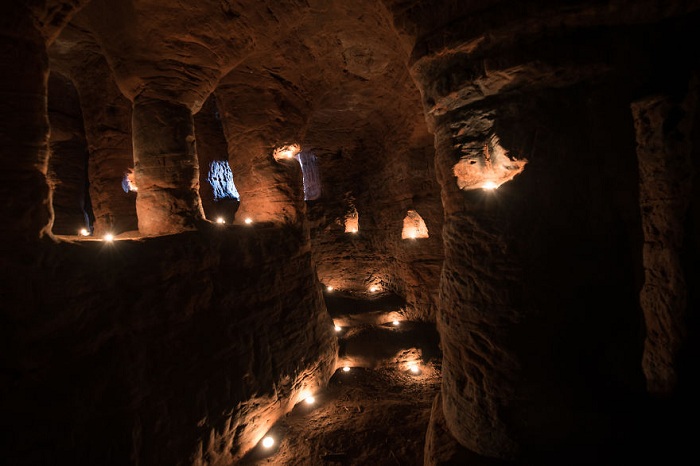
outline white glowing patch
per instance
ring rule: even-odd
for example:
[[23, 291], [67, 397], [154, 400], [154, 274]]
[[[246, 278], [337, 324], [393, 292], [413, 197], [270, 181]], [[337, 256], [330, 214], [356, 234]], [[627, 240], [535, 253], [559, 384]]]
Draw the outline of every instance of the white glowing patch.
[[350, 367], [348, 366], [344, 366], [342, 370], [345, 372], [349, 372], [350, 371]]
[[373, 293], [378, 291], [378, 287], [376, 286], [371, 286], [369, 289], [369, 291]]
[[397, 320], [395, 320], [391, 323], [395, 326], [399, 326], [400, 324], [401, 323]]
[[103, 239], [108, 242], [112, 242], [114, 239], [114, 235], [110, 233], [108, 233], [104, 235]]
[[327, 286], [326, 288], [328, 292], [330, 292], [334, 290], [334, 287], [332, 286]]
[[297, 144], [293, 144], [289, 145], [281, 146], [274, 150], [273, 155], [274, 159], [278, 161], [280, 160], [291, 159], [295, 157], [301, 150], [300, 146]]
[[342, 329], [343, 328], [337, 325], [335, 325], [334, 328], [336, 332], [340, 332]]
[[419, 374], [420, 372], [420, 368], [416, 365], [412, 365], [409, 367], [409, 371], [414, 374]]
[[493, 181], [490, 180], [485, 182], [484, 183], [482, 186], [483, 189], [488, 190], [494, 190], [498, 188], [498, 185]]
[[82, 228], [79, 232], [80, 235], [83, 236], [89, 236], [90, 234], [90, 233], [86, 228]]
[[251, 218], [247, 218], [243, 221], [247, 224], [252, 224], [253, 220]]
[[315, 397], [313, 396], [309, 396], [304, 399], [304, 400], [306, 404], [310, 405], [315, 403]]
[[225, 224], [225, 219], [221, 217], [218, 217], [216, 220], [217, 223], [221, 224]]
[[263, 438], [262, 442], [262, 446], [265, 448], [270, 448], [275, 444], [275, 440], [274, 438], [270, 436], [267, 436]]

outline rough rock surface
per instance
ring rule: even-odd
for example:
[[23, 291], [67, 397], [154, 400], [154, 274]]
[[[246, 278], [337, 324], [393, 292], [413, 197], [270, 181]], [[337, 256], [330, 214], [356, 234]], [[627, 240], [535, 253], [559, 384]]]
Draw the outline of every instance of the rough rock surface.
[[88, 188], [88, 152], [83, 125], [83, 116], [79, 105], [76, 91], [72, 84], [66, 77], [56, 73], [52, 73], [49, 80], [49, 91], [48, 114], [51, 127], [50, 142], [50, 156], [47, 177], [52, 188], [52, 203], [54, 215], [52, 231], [57, 234], [75, 235], [82, 228], [90, 228], [92, 210]]
[[[36, 464], [69, 457], [100, 464], [230, 464], [253, 449], [267, 428], [293, 409], [307, 382], [324, 386], [340, 358], [379, 372], [417, 357], [423, 347], [382, 326], [389, 317], [407, 320], [425, 337], [436, 324], [442, 352], [440, 394], [427, 421], [434, 386], [420, 393], [420, 415], [395, 432], [410, 436], [404, 461], [450, 462], [523, 464], [616, 464], [638, 458], [675, 462], [692, 450], [691, 433], [683, 423], [697, 418], [695, 365], [699, 352], [700, 228], [697, 97], [699, 1], [615, 0], [610, 1], [228, 0], [177, 2], [162, 0], [11, 0], [0, 7], [0, 129], [1, 365], [3, 453], [17, 464]], [[81, 112], [89, 156], [87, 167], [96, 233], [122, 233], [116, 244], [62, 237], [63, 192], [78, 193], [84, 172], [75, 173], [84, 151], [76, 118]], [[326, 285], [375, 304], [377, 295], [396, 294], [400, 299], [394, 308], [333, 316], [349, 328], [338, 346], [320, 293]], [[214, 204], [203, 178], [209, 162], [227, 159], [241, 196], [240, 203]], [[293, 159], [275, 161], [274, 149], [292, 144], [316, 159], [322, 194], [305, 202], [300, 165]], [[285, 445], [286, 459], [338, 443], [322, 438], [323, 419]], [[354, 457], [394, 462], [364, 425], [343, 417], [369, 444]], [[402, 240], [403, 219], [410, 209], [421, 214], [430, 237]], [[389, 407], [407, 400], [393, 393], [370, 409], [367, 424], [398, 418]], [[368, 377], [363, 386], [398, 390], [397, 378]], [[120, 192], [121, 176], [133, 167], [139, 192]], [[343, 221], [351, 210], [358, 213], [358, 234], [345, 233]], [[71, 79], [76, 90], [56, 91], [59, 74]], [[479, 188], [494, 174], [500, 187], [488, 192]], [[60, 119], [56, 108], [70, 108], [70, 119]], [[227, 224], [213, 223], [223, 207]], [[428, 431], [425, 455], [416, 454]]]
[[[93, 36], [69, 23], [50, 48], [51, 69], [59, 71], [69, 77], [77, 90], [84, 120], [85, 136], [90, 154], [88, 165], [90, 199], [94, 218], [93, 233], [99, 237], [107, 233], [118, 234], [139, 229], [135, 203], [136, 192], [124, 192], [122, 184], [124, 176], [133, 171], [134, 163], [132, 144], [131, 118], [132, 114], [131, 102], [122, 95], [115, 82], [108, 64]], [[53, 98], [50, 89], [48, 98]]]
[[677, 383], [677, 366], [679, 354], [687, 339], [685, 321], [687, 317], [688, 293], [682, 258], [685, 239], [682, 225], [686, 220], [690, 203], [693, 168], [690, 131], [694, 124], [697, 97], [693, 94], [686, 97], [685, 106], [681, 102], [675, 103], [667, 96], [658, 96], [635, 102], [632, 107], [635, 120], [640, 177], [640, 201], [644, 239], [643, 251], [645, 274], [645, 281], [640, 293], [640, 303], [643, 310], [647, 330], [642, 364], [650, 393], [664, 396], [672, 393]]
[[316, 390], [325, 385], [336, 367], [337, 341], [313, 272], [309, 250], [295, 229], [270, 227], [212, 227], [208, 230], [150, 239], [122, 239], [111, 243], [95, 240], [45, 242], [5, 279], [9, 289], [2, 330], [3, 351], [2, 430], [7, 433], [5, 455], [12, 464], [48, 464], [68, 453], [77, 464], [229, 464], [253, 447], [275, 420], [293, 408], [303, 390]]

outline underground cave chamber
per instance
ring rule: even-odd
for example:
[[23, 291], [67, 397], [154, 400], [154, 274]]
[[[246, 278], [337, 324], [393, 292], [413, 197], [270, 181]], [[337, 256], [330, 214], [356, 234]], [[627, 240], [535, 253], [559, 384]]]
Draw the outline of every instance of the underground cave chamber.
[[700, 21], [700, 2], [557, 1], [207, 1], [174, 4], [163, 0], [13, 0], [1, 6], [0, 145], [2, 156], [1, 420], [3, 456], [13, 465], [396, 465], [613, 465], [646, 459], [681, 465], [694, 453], [692, 423], [697, 413], [698, 310], [700, 306], [699, 67], [695, 34]]

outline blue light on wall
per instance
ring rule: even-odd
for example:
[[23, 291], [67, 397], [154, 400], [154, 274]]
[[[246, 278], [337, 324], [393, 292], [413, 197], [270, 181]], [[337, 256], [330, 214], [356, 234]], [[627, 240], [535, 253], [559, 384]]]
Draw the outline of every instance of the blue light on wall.
[[303, 178], [304, 198], [306, 200], [315, 200], [319, 198], [321, 194], [321, 185], [319, 172], [315, 155], [311, 152], [303, 151], [297, 154], [297, 158], [301, 166]]
[[227, 199], [234, 199], [239, 200], [240, 198], [239, 194], [234, 184], [232, 171], [227, 160], [214, 160], [210, 164], [207, 180], [213, 188], [215, 202], [216, 201]]

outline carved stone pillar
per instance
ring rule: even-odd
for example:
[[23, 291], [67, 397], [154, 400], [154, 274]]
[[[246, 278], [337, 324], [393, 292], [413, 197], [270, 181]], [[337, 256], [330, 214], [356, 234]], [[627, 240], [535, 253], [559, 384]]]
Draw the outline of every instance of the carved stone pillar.
[[94, 234], [100, 236], [108, 232], [116, 234], [139, 229], [135, 204], [137, 192], [125, 192], [122, 184], [124, 176], [132, 171], [134, 166], [132, 146], [131, 123], [131, 102], [123, 96], [114, 82], [104, 57], [96, 57], [91, 63], [90, 73], [84, 72], [73, 73], [72, 77], [79, 92], [90, 156], [88, 166], [92, 206], [95, 218]]
[[[236, 223], [243, 223], [248, 217], [254, 222], [267, 222], [295, 224], [303, 219], [306, 209], [303, 192], [303, 182], [301, 169], [293, 150], [288, 153], [290, 157], [276, 160], [273, 154], [277, 148], [295, 143], [294, 133], [303, 123], [303, 112], [295, 112], [290, 115], [285, 115], [272, 90], [225, 81], [216, 92], [224, 133], [228, 142], [229, 160], [241, 201], [236, 214]], [[240, 103], [249, 111], [243, 113], [237, 109]], [[302, 106], [294, 101], [295, 96], [285, 96], [298, 107]], [[286, 118], [271, 118], [270, 114], [280, 114]], [[242, 102], [246, 99], [254, 99], [256, 103]], [[250, 108], [258, 108], [259, 112], [251, 112]], [[284, 126], [275, 120], [286, 121]]]
[[3, 237], [15, 240], [35, 239], [50, 232], [53, 214], [50, 201], [50, 192], [46, 177], [48, 156], [47, 82], [48, 76], [48, 62], [45, 42], [39, 30], [35, 29], [30, 15], [23, 16], [19, 8], [3, 7], [0, 22], [0, 94], [3, 104], [0, 114], [0, 153], [3, 168], [0, 172], [0, 196], [3, 200], [0, 209]]
[[194, 228], [197, 221], [203, 219], [204, 215], [199, 196], [199, 168], [196, 154], [193, 117], [190, 109], [183, 105], [162, 100], [136, 97], [133, 104], [132, 125], [136, 184], [138, 188], [136, 207], [138, 215], [139, 231], [144, 235], [157, 235], [175, 233]]
[[688, 215], [691, 201], [693, 164], [691, 159], [692, 143], [690, 132], [693, 125], [697, 96], [693, 93], [684, 104], [666, 96], [654, 96], [633, 103], [632, 108], [635, 124], [640, 176], [640, 202], [644, 240], [643, 251], [645, 278], [640, 294], [640, 300], [646, 324], [646, 334], [643, 359], [643, 367], [649, 392], [661, 396], [671, 395], [675, 390], [678, 380], [678, 357], [687, 337], [686, 323], [688, 308], [688, 290], [684, 261], [686, 243], [684, 224]]
[[[632, 119], [628, 111], [632, 80], [647, 63], [618, 59], [633, 55], [627, 31], [578, 29], [577, 19], [584, 18], [596, 25], [608, 19], [595, 5], [582, 5], [576, 16], [556, 7], [533, 16], [528, 10], [496, 8], [475, 14], [417, 42], [412, 58], [412, 72], [422, 95], [427, 122], [435, 137], [437, 178], [441, 186], [445, 218], [443, 230], [444, 258], [437, 320], [443, 352], [442, 412], [447, 430], [462, 446], [481, 456], [511, 461], [549, 462], [561, 453], [575, 451], [578, 443], [596, 447], [583, 453], [593, 465], [605, 449], [624, 448], [613, 439], [628, 435], [644, 421], [635, 415], [643, 390], [640, 337], [641, 327], [637, 298], [640, 241], [636, 186], [637, 172]], [[571, 27], [547, 29], [554, 17]]]
[[3, 102], [3, 108], [0, 112], [0, 158], [3, 168], [0, 172], [0, 196], [4, 200], [1, 204], [2, 232], [7, 235], [8, 240], [31, 241], [50, 233], [53, 213], [51, 208], [50, 191], [46, 178], [48, 157], [48, 139], [47, 96], [48, 66], [47, 47], [55, 38], [58, 33], [85, 1], [75, 0], [59, 3], [50, 0], [27, 3], [19, 0], [12, 0], [0, 8], [0, 97]]

